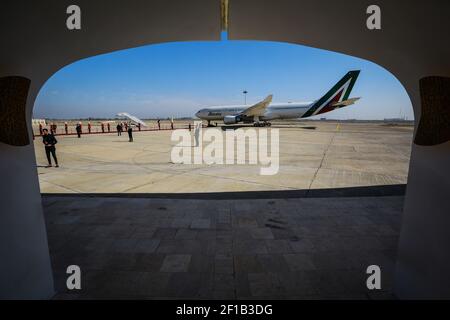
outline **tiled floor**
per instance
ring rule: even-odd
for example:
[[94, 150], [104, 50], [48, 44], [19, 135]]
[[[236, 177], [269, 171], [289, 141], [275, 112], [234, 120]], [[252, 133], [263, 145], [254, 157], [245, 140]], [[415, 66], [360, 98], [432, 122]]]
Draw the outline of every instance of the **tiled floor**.
[[[59, 197], [45, 196], [43, 200], [47, 224], [52, 262], [55, 277], [56, 299], [99, 299], [112, 298], [175, 299], [179, 298], [198, 299], [353, 299], [392, 298], [392, 282], [403, 200], [402, 196], [351, 198], [313, 198], [257, 200], [209, 200], [81, 197]], [[366, 286], [366, 267], [372, 264], [380, 265], [382, 273], [382, 291], [369, 291]], [[70, 265], [79, 265], [82, 273], [82, 288], [79, 292], [66, 290], [66, 268]]]

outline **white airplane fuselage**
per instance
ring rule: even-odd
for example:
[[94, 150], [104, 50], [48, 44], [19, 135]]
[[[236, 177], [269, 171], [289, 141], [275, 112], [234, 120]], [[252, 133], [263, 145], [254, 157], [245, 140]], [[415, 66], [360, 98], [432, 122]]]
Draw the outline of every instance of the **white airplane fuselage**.
[[235, 124], [240, 122], [249, 123], [253, 122], [256, 126], [263, 125], [270, 125], [270, 120], [279, 119], [286, 119], [305, 118], [335, 110], [345, 106], [351, 105], [360, 98], [349, 98], [350, 93], [360, 72], [359, 70], [354, 70], [348, 72], [330, 89], [317, 100], [312, 102], [272, 103], [273, 94], [268, 95], [265, 99], [251, 106], [244, 105], [224, 106], [219, 106], [201, 109], [195, 114], [198, 118], [209, 121], [222, 120], [226, 124]]
[[[259, 116], [259, 120], [263, 121], [267, 121], [277, 119], [292, 119], [299, 118], [312, 106], [313, 102], [300, 102], [296, 103], [292, 102], [293, 103], [272, 103], [268, 106], [263, 114]], [[223, 120], [225, 116], [235, 115], [242, 112], [250, 106], [246, 105], [233, 105], [231, 106], [225, 106], [205, 108], [198, 111], [196, 114], [197, 117], [203, 120], [213, 121], [214, 120]]]

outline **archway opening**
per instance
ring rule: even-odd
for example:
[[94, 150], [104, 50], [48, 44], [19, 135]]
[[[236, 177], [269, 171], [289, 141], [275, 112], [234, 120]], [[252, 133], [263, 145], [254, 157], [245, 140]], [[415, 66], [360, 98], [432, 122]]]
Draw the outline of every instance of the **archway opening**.
[[[36, 101], [35, 118], [48, 118], [47, 125], [56, 124], [57, 152], [61, 166], [57, 168], [38, 168], [48, 227], [50, 248], [56, 273], [70, 260], [78, 263], [91, 279], [104, 279], [100, 286], [87, 293], [97, 297], [155, 296], [220, 298], [301, 296], [311, 298], [368, 297], [364, 279], [366, 266], [377, 263], [386, 271], [383, 284], [385, 297], [392, 297], [392, 279], [413, 129], [411, 104], [403, 88], [393, 76], [373, 63], [340, 54], [284, 43], [225, 41], [221, 42], [174, 43], [148, 46], [90, 58], [67, 66], [46, 83]], [[318, 101], [350, 70], [361, 70], [351, 96], [362, 97], [355, 104], [309, 118], [272, 119], [269, 129], [246, 124], [225, 125], [219, 119], [215, 128], [203, 128], [202, 136], [215, 129], [225, 135], [226, 130], [279, 130], [279, 170], [273, 175], [262, 175], [259, 164], [182, 164], [172, 161], [172, 150], [183, 148], [170, 138], [177, 129], [194, 130], [194, 118], [199, 110], [216, 105], [229, 108], [255, 105], [271, 93], [275, 101], [295, 104], [300, 100]], [[126, 112], [143, 120], [149, 129], [134, 127], [134, 142], [114, 132], [119, 122], [129, 122], [130, 118], [116, 120], [116, 114]], [[40, 136], [35, 138], [35, 147], [38, 164], [44, 166], [46, 160]], [[113, 286], [121, 277], [131, 284], [119, 292]], [[74, 133], [77, 122], [82, 122], [83, 132], [79, 139]], [[134, 283], [157, 283], [156, 287], [142, 289]], [[65, 290], [63, 278], [56, 278], [60, 292]], [[179, 285], [180, 281], [193, 284], [182, 289]], [[92, 133], [85, 133], [90, 121]], [[246, 157], [251, 153], [247, 142]], [[200, 148], [189, 144], [189, 150]], [[69, 126], [65, 135], [65, 121]]]
[[[56, 124], [55, 132], [61, 141], [58, 147], [62, 164], [58, 171], [38, 168], [42, 193], [170, 193], [295, 190], [326, 189], [406, 184], [413, 128], [413, 112], [408, 96], [399, 82], [384, 69], [368, 61], [332, 52], [284, 43], [252, 41], [223, 41], [214, 42], [174, 43], [155, 45], [120, 51], [83, 60], [63, 68], [48, 81], [40, 92], [35, 104], [34, 118], [46, 118], [47, 129]], [[173, 164], [172, 153], [177, 141], [171, 141], [172, 131], [166, 129], [194, 128], [197, 111], [212, 106], [235, 106], [245, 108], [261, 101], [269, 94], [273, 94], [273, 105], [284, 102], [286, 108], [299, 102], [319, 100], [348, 70], [362, 70], [351, 92], [351, 97], [362, 97], [355, 104], [305, 118], [285, 117], [281, 111], [280, 117], [271, 119], [272, 127], [280, 129], [279, 169], [275, 175], [260, 175], [261, 165], [194, 163], [192, 150], [192, 165]], [[117, 137], [117, 123], [127, 124], [131, 119], [116, 116], [122, 112], [126, 112], [144, 120], [148, 127], [135, 126], [135, 143], [126, 145], [127, 136]], [[35, 139], [36, 154], [40, 167], [47, 163], [40, 139]], [[74, 139], [78, 122], [83, 126], [83, 140]], [[223, 125], [223, 120], [213, 119], [210, 123], [224, 129], [238, 127]], [[39, 122], [35, 120], [33, 128], [35, 135], [39, 135]]]

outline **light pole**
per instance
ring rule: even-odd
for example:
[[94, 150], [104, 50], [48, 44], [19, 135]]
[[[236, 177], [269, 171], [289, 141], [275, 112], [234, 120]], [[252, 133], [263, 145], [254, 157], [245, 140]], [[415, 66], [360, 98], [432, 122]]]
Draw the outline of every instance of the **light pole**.
[[245, 90], [243, 91], [244, 97], [244, 103], [246, 106], [246, 96], [248, 92]]

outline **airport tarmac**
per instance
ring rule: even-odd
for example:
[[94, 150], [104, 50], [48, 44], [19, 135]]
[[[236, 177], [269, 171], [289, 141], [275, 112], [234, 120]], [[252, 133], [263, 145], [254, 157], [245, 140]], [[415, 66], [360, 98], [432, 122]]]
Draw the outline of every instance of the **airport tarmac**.
[[246, 191], [315, 189], [406, 184], [407, 178], [413, 131], [413, 125], [389, 125], [378, 122], [361, 123], [324, 121], [275, 122], [271, 128], [279, 128], [280, 140], [280, 171], [274, 175], [260, 175], [260, 165], [212, 165], [202, 164], [198, 165], [176, 164], [171, 162], [171, 151], [176, 142], [171, 141], [172, 130], [134, 132], [134, 142], [130, 143], [125, 133], [118, 137], [116, 133], [83, 135], [80, 139], [74, 135], [58, 136], [57, 152], [60, 168], [44, 168], [46, 161], [44, 149], [40, 136], [34, 140], [41, 193], [180, 193]]

